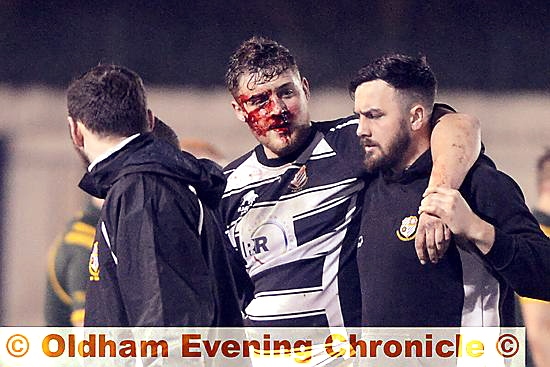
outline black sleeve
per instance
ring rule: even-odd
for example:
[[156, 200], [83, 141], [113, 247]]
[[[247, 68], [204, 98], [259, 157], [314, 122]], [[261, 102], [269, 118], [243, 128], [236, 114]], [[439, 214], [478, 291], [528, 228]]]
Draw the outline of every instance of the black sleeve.
[[468, 202], [476, 206], [471, 208], [483, 219], [495, 226], [495, 241], [492, 248], [485, 258], [493, 267], [510, 285], [521, 296], [546, 300], [550, 300], [550, 240], [541, 230], [536, 220], [527, 207], [521, 190], [517, 184], [508, 176], [487, 165], [477, 165], [473, 173], [473, 178], [471, 182], [471, 196]]
[[430, 122], [430, 124], [433, 128], [437, 122], [440, 118], [449, 113], [454, 113], [457, 111], [452, 107], [444, 103], [435, 103], [434, 106]]
[[213, 303], [210, 276], [201, 251], [201, 244], [198, 232], [200, 210], [197, 198], [189, 189], [167, 179], [144, 175], [132, 175], [125, 184], [109, 214], [115, 231], [113, 249], [118, 259], [117, 274], [121, 296], [125, 307], [129, 324], [135, 326], [211, 326], [215, 307]]
[[[241, 312], [243, 312], [250, 302], [254, 297], [254, 286], [246, 269], [246, 263], [238, 249], [234, 247], [225, 232], [223, 235], [224, 246], [235, 284], [236, 290]], [[223, 217], [224, 218], [221, 204], [217, 211], [217, 216], [219, 219], [220, 223], [224, 223]]]

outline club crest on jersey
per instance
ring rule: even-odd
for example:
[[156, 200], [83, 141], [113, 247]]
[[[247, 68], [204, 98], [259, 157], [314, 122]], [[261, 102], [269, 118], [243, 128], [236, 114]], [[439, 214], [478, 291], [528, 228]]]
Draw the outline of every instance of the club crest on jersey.
[[98, 247], [98, 243], [96, 240], [93, 245], [92, 251], [90, 257], [89, 264], [89, 268], [90, 280], [93, 281], [99, 281], [99, 275], [100, 271], [99, 266]]
[[408, 216], [402, 220], [399, 228], [396, 232], [397, 237], [402, 241], [409, 241], [413, 240], [416, 236], [416, 232], [418, 223], [418, 218], [415, 216]]
[[258, 196], [253, 189], [252, 191], [250, 191], [242, 197], [240, 205], [237, 210], [240, 216], [241, 217], [245, 215], [251, 208], [258, 197]]
[[305, 165], [302, 165], [290, 183], [289, 186], [292, 192], [296, 192], [300, 190], [304, 187], [308, 180], [308, 178]]

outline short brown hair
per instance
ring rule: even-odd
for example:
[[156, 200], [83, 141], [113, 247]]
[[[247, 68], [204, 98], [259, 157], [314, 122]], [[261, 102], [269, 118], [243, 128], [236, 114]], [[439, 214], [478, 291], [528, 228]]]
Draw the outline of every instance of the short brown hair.
[[254, 36], [241, 44], [230, 57], [228, 68], [225, 77], [225, 82], [226, 86], [233, 96], [237, 97], [239, 86], [239, 80], [244, 74], [249, 73], [252, 75], [248, 85], [252, 88], [254, 84], [267, 82], [278, 76], [288, 69], [298, 72], [298, 68], [294, 58], [288, 49], [275, 41], [264, 37]]

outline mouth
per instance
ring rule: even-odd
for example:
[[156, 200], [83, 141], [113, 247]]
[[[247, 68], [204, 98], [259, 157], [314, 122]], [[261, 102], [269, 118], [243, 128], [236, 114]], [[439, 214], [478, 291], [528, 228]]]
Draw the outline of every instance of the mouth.
[[269, 126], [269, 130], [272, 130], [281, 133], [285, 133], [289, 131], [290, 129], [290, 124], [286, 117], [284, 116], [279, 116], [275, 118], [273, 118], [273, 123]]
[[370, 142], [368, 143], [363, 143], [362, 146], [366, 154], [371, 153], [377, 148], [378, 148], [378, 145], [374, 143]]

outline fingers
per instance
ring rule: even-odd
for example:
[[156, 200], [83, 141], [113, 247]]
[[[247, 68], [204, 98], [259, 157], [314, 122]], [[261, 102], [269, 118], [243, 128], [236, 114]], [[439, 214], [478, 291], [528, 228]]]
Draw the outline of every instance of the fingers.
[[432, 263], [437, 263], [439, 259], [438, 257], [436, 245], [436, 237], [434, 225], [426, 228], [425, 233], [426, 231], [426, 249], [428, 253], [429, 258]]
[[425, 231], [421, 226], [419, 223], [419, 226], [417, 230], [417, 234], [415, 238], [415, 250], [417, 254], [417, 256], [420, 261], [422, 265], [426, 264], [429, 257], [429, 256], [426, 250], [426, 244]]
[[441, 186], [437, 186], [435, 187], [428, 187], [425, 191], [422, 196], [424, 198], [432, 194], [439, 193], [439, 194], [448, 195], [453, 195], [453, 194], [456, 190], [448, 188], [440, 187]]
[[442, 254], [441, 253], [445, 246], [445, 226], [443, 225], [439, 225], [441, 226], [437, 226], [434, 230], [435, 238], [435, 245], [437, 252], [438, 258], [441, 258]]
[[444, 255], [449, 245], [451, 237], [450, 229], [437, 217], [425, 213], [420, 215], [415, 242], [415, 250], [421, 263], [424, 264], [429, 260], [433, 263], [437, 263]]

